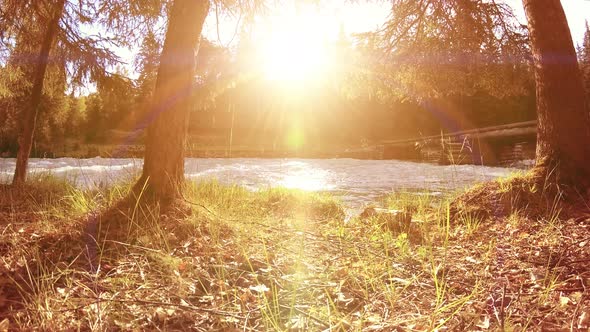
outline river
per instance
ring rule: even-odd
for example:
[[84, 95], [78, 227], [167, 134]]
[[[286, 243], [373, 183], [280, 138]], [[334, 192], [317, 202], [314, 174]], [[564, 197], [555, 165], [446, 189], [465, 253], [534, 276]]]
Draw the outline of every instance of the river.
[[[340, 197], [349, 208], [359, 207], [383, 195], [393, 191], [427, 191], [434, 194], [452, 190], [465, 188], [479, 182], [489, 180], [510, 174], [517, 169], [466, 165], [440, 166], [436, 165], [393, 160], [319, 159], [268, 159], [246, 158], [222, 159], [203, 159], [187, 158], [185, 162], [186, 177], [194, 181], [216, 179], [223, 183], [235, 183], [253, 190], [268, 187], [279, 186], [304, 190], [328, 192]], [[60, 158], [58, 159], [30, 159], [30, 172], [35, 173], [48, 172], [67, 179], [81, 188], [90, 188], [130, 179], [137, 175], [141, 168], [142, 159], [119, 159], [97, 158], [86, 159]], [[15, 159], [5, 158], [0, 160], [0, 182], [9, 182], [15, 166]]]

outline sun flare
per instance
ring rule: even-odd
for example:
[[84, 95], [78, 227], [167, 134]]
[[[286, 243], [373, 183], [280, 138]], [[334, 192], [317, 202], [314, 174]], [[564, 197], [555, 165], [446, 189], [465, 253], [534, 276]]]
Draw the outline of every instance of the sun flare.
[[275, 81], [298, 81], [316, 79], [322, 76], [325, 72], [329, 63], [326, 38], [326, 27], [320, 16], [312, 11], [304, 11], [297, 14], [276, 16], [271, 19], [263, 25], [262, 32], [258, 41], [263, 74], [267, 79]]

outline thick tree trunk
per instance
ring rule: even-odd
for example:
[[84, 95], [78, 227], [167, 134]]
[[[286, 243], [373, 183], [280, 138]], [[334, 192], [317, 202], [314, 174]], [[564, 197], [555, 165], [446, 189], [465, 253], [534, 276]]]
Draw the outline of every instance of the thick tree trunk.
[[582, 80], [571, 35], [563, 9], [559, 0], [523, 0], [528, 23], [534, 61], [536, 88], [538, 123], [536, 169], [539, 175], [549, 177], [554, 181], [584, 190], [589, 189], [590, 179], [590, 115], [585, 108], [585, 98]]
[[148, 190], [157, 199], [161, 201], [173, 200], [179, 196], [184, 179], [184, 151], [187, 132], [189, 112], [193, 106], [192, 97], [195, 79], [196, 57], [203, 25], [209, 9], [209, 0], [175, 0], [171, 10], [166, 37], [163, 48], [158, 71], [151, 112], [150, 116], [154, 119], [148, 128], [145, 156], [142, 175], [136, 187], [141, 188], [147, 183]]
[[36, 63], [34, 74], [30, 100], [30, 105], [24, 109], [21, 120], [21, 126], [18, 141], [19, 145], [17, 155], [16, 166], [13, 181], [13, 185], [18, 185], [24, 183], [26, 179], [29, 156], [31, 151], [39, 106], [40, 105], [45, 75], [49, 59], [49, 54], [58, 30], [60, 20], [63, 14], [65, 4], [65, 0], [60, 0], [55, 3], [53, 15], [48, 23], [47, 28]]

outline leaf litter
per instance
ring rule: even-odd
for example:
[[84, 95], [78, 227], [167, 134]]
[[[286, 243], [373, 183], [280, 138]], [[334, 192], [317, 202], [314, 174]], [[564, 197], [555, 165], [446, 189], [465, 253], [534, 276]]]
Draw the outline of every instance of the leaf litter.
[[[475, 232], [468, 232], [461, 224], [445, 225], [444, 210], [432, 209], [420, 217], [420, 239], [409, 239], [383, 229], [378, 216], [345, 220], [330, 198], [303, 193], [249, 193], [244, 191], [231, 198], [231, 207], [213, 199], [204, 203], [213, 213], [194, 207], [192, 215], [180, 220], [168, 220], [156, 234], [143, 234], [141, 230], [127, 237], [105, 238], [99, 244], [100, 257], [97, 269], [91, 269], [80, 215], [73, 212], [59, 214], [42, 203], [28, 208], [36, 217], [17, 219], [7, 207], [2, 208], [0, 242], [2, 258], [0, 269], [0, 324], [8, 329], [83, 330], [142, 330], [146, 329], [212, 331], [406, 331], [587, 330], [590, 324], [590, 300], [587, 287], [590, 279], [589, 215], [551, 222], [516, 215], [508, 218], [489, 218], [480, 223]], [[213, 189], [225, 195], [233, 189], [220, 186]], [[195, 199], [203, 199], [205, 194], [196, 189]], [[144, 218], [155, 215], [146, 207]]]

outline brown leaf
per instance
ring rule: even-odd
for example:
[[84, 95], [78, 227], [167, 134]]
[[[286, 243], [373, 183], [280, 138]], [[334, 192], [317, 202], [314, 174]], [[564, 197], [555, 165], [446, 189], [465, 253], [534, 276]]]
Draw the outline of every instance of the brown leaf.
[[490, 317], [487, 315], [486, 315], [481, 322], [479, 322], [476, 326], [483, 329], [489, 329], [490, 325]]
[[580, 329], [588, 329], [590, 325], [590, 313], [587, 311], [584, 312], [583, 311], [578, 320], [577, 328]]

